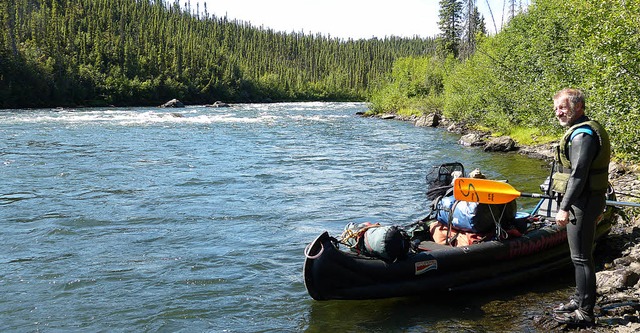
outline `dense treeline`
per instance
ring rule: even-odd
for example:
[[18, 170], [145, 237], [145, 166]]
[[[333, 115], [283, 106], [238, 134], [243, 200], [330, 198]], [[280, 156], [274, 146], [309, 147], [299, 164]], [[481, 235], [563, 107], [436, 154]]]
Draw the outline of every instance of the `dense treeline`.
[[178, 1], [149, 0], [12, 0], [0, 2], [0, 108], [72, 105], [138, 105], [157, 104], [172, 98], [178, 98], [188, 103], [210, 103], [216, 100], [232, 101], [327, 100], [363, 100], [371, 83], [389, 73], [394, 60], [399, 57], [428, 54], [435, 51], [434, 39], [388, 37], [384, 39], [348, 40], [298, 33], [285, 33], [252, 26], [248, 23], [212, 16], [207, 13], [193, 14], [179, 5]]
[[[586, 0], [538, 0], [532, 2], [527, 11], [514, 16], [501, 32], [492, 37], [480, 36], [475, 53], [466, 60], [440, 57], [410, 58], [416, 66], [409, 71], [406, 67], [407, 59], [398, 60], [394, 68], [392, 81], [372, 95], [372, 108], [375, 112], [396, 111], [405, 108], [416, 110], [416, 101], [430, 100], [430, 111], [438, 111], [455, 120], [490, 128], [495, 132], [513, 135], [522, 140], [526, 139], [557, 138], [562, 130], [553, 116], [551, 96], [563, 87], [581, 88], [587, 95], [587, 113], [606, 127], [611, 134], [615, 158], [640, 162], [640, 47], [640, 2], [615, 0], [590, 1]], [[406, 90], [392, 89], [394, 85]]]

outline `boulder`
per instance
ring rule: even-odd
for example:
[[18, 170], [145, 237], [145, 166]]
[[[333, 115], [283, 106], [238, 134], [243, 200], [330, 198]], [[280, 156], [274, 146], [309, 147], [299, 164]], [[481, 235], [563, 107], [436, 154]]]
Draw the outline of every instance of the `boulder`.
[[217, 101], [212, 104], [206, 106], [211, 107], [229, 107], [231, 106], [227, 103], [221, 101]]
[[530, 157], [539, 159], [544, 160], [552, 160], [554, 157], [555, 148], [555, 144], [551, 143], [544, 144], [534, 145], [519, 147], [518, 150], [521, 154], [530, 156]]
[[439, 125], [440, 119], [440, 115], [439, 115], [435, 113], [431, 113], [431, 114], [420, 116], [414, 123], [414, 125], [420, 127], [436, 127]]
[[615, 270], [596, 272], [597, 290], [599, 294], [607, 294], [633, 286], [638, 282], [638, 276], [632, 271], [628, 269], [624, 268], [619, 268]]
[[462, 134], [467, 131], [466, 130], [465, 125], [460, 123], [452, 123], [447, 127], [447, 131], [450, 132], [460, 134]]
[[160, 107], [167, 108], [182, 108], [186, 106], [179, 100], [177, 99], [173, 99], [161, 105]]
[[507, 152], [512, 151], [517, 149], [516, 143], [513, 139], [508, 136], [503, 136], [501, 137], [493, 138], [486, 143], [484, 147], [484, 151], [501, 152]]
[[465, 135], [464, 135], [460, 138], [459, 143], [460, 144], [464, 146], [481, 146], [485, 143], [484, 142], [483, 136], [477, 133], [470, 133]]

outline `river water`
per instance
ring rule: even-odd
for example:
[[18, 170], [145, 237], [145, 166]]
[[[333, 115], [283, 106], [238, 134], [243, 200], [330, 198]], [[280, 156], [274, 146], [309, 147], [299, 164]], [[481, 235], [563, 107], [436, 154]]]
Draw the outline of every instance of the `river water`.
[[[314, 301], [307, 295], [302, 278], [305, 245], [326, 229], [335, 236], [350, 222], [368, 221], [404, 225], [426, 216], [425, 176], [434, 166], [447, 162], [461, 161], [469, 171], [477, 167], [491, 178], [508, 180], [521, 191], [536, 192], [549, 171], [545, 163], [514, 154], [493, 154], [457, 145], [458, 136], [439, 129], [414, 127], [411, 123], [358, 117], [355, 112], [367, 110], [362, 103], [282, 103], [274, 104], [241, 104], [226, 108], [187, 107], [183, 109], [119, 108], [0, 110], [0, 307], [0, 332], [54, 331], [317, 332], [336, 330], [345, 332], [502, 331], [530, 331], [531, 317], [542, 313], [542, 308], [565, 298], [571, 285], [570, 276], [554, 281], [535, 281], [525, 287], [500, 289], [489, 293], [370, 301]], [[530, 209], [534, 204], [522, 200], [521, 209]]]

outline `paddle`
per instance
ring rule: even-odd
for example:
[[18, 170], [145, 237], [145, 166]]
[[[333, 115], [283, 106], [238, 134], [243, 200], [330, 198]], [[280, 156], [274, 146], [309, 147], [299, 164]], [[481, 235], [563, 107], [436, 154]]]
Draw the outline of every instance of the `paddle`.
[[[502, 204], [507, 203], [519, 197], [546, 198], [552, 198], [544, 194], [528, 193], [519, 192], [514, 187], [507, 183], [493, 180], [460, 177], [455, 179], [454, 184], [454, 196], [456, 200], [460, 200], [476, 202], [488, 204]], [[606, 204], [610, 206], [623, 206], [640, 207], [640, 203], [613, 201], [607, 199]]]

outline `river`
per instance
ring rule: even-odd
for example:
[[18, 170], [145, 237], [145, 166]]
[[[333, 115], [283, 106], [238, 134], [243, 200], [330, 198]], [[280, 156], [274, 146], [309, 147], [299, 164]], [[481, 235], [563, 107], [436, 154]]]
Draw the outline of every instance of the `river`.
[[[549, 171], [546, 163], [515, 154], [486, 153], [477, 148], [463, 148], [456, 143], [458, 136], [440, 129], [414, 127], [411, 123], [359, 117], [354, 114], [367, 109], [363, 103], [277, 103], [273, 104], [241, 104], [226, 108], [187, 107], [183, 109], [113, 108], [0, 110], [0, 235], [0, 332], [70, 331], [229, 332], [388, 332], [459, 331], [476, 332], [529, 331], [532, 316], [543, 313], [542, 307], [564, 300], [570, 291], [571, 273], [556, 281], [535, 281], [525, 286], [477, 294], [368, 301], [313, 301], [306, 292], [301, 274], [305, 245], [325, 230], [338, 235], [347, 223], [367, 221], [403, 225], [424, 217], [427, 210], [425, 175], [440, 163], [459, 161], [470, 171], [479, 167], [489, 178], [506, 179], [521, 191], [536, 192]], [[534, 205], [522, 199], [519, 207], [525, 211]]]

